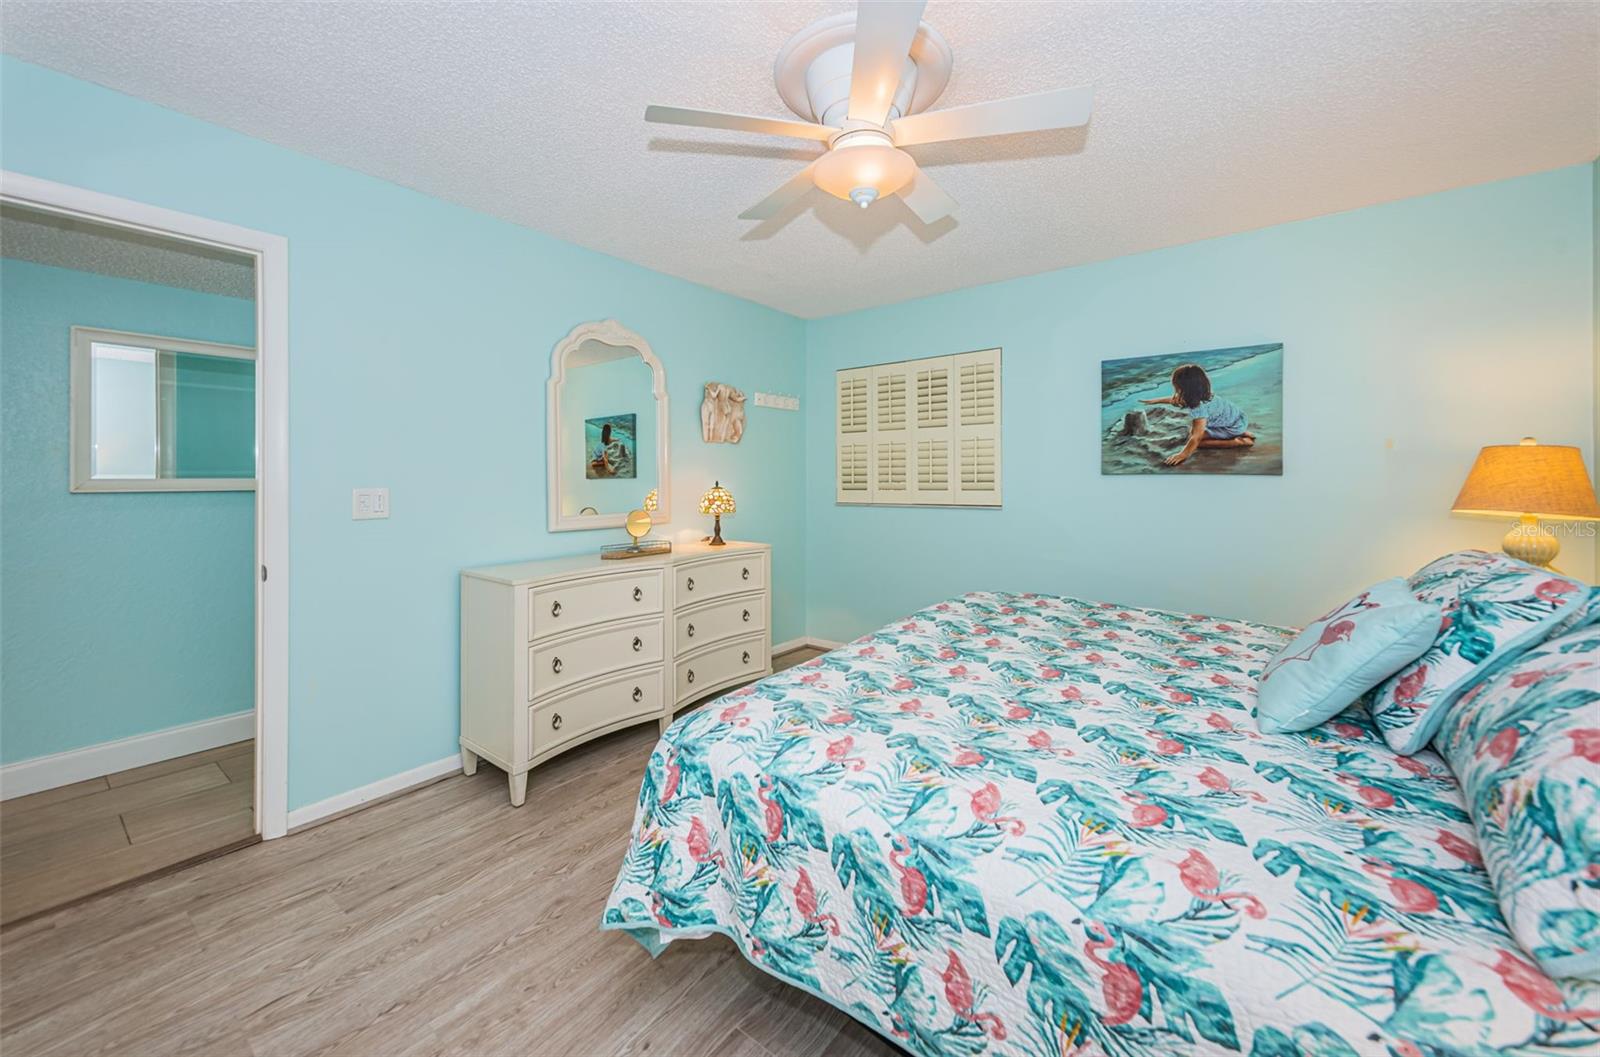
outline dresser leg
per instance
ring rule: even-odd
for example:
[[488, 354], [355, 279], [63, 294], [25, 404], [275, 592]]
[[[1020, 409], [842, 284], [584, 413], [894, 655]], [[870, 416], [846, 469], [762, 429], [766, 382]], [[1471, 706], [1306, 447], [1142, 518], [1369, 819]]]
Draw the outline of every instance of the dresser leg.
[[528, 773], [524, 772], [509, 774], [508, 778], [510, 798], [512, 805], [518, 807], [522, 806], [525, 802]]
[[673, 713], [667, 713], [658, 720], [660, 733], [664, 736], [674, 720]]
[[464, 774], [470, 776], [475, 774], [478, 766], [479, 758], [476, 754], [463, 746], [460, 751], [461, 752], [462, 770]]

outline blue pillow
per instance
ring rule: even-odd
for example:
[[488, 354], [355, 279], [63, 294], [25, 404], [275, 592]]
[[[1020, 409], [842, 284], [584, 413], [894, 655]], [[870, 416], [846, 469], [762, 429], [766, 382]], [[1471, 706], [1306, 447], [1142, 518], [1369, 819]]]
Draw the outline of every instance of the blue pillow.
[[1440, 625], [1440, 606], [1417, 599], [1404, 578], [1394, 578], [1377, 584], [1309, 625], [1268, 663], [1258, 679], [1257, 721], [1262, 732], [1281, 733], [1307, 730], [1340, 713], [1376, 685], [1417, 658], [1433, 644]]

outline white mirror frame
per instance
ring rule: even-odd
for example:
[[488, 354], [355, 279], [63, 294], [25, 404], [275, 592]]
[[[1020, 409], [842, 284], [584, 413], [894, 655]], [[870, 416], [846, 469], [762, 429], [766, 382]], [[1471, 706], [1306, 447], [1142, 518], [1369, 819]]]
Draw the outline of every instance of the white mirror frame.
[[548, 529], [552, 532], [623, 527], [628, 511], [588, 516], [562, 514], [560, 497], [560, 470], [566, 433], [560, 420], [560, 395], [565, 379], [567, 356], [590, 340], [636, 350], [652, 372], [656, 415], [657, 510], [650, 515], [655, 524], [670, 522], [670, 420], [664, 370], [647, 341], [615, 319], [579, 324], [553, 348], [547, 392], [547, 447]]
[[147, 346], [165, 351], [257, 361], [256, 350], [248, 347], [170, 338], [138, 333], [74, 326], [70, 330], [70, 491], [74, 493], [115, 492], [255, 491], [257, 478], [96, 478], [91, 475], [91, 346], [96, 343]]

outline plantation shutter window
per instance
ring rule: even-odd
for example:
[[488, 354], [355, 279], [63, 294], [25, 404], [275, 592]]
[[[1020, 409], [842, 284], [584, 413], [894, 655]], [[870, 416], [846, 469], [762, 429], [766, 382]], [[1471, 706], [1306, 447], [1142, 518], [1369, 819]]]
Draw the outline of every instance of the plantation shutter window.
[[838, 392], [837, 447], [837, 502], [849, 504], [998, 506], [1000, 502], [1001, 457], [1000, 448], [1001, 398], [1000, 349], [898, 362], [837, 371]]
[[998, 506], [1001, 502], [1001, 429], [1000, 349], [963, 354], [953, 357], [953, 372], [956, 379], [956, 409], [953, 429], [957, 461], [954, 503], [959, 505]]
[[871, 371], [868, 367], [838, 372], [837, 381], [836, 436], [837, 463], [836, 474], [836, 501], [840, 503], [869, 503], [871, 499], [868, 471], [869, 461], [869, 406]]

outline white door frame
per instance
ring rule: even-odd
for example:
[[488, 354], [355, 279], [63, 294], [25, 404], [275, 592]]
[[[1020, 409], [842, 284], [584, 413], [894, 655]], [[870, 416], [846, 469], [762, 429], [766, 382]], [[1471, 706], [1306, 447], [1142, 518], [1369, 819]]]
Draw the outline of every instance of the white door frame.
[[285, 835], [287, 824], [288, 603], [289, 564], [288, 557], [288, 242], [284, 237], [0, 169], [0, 199], [55, 213], [219, 247], [253, 257], [256, 265], [257, 429], [256, 547], [259, 576], [256, 594], [256, 761], [255, 816], [258, 833], [266, 840]]

